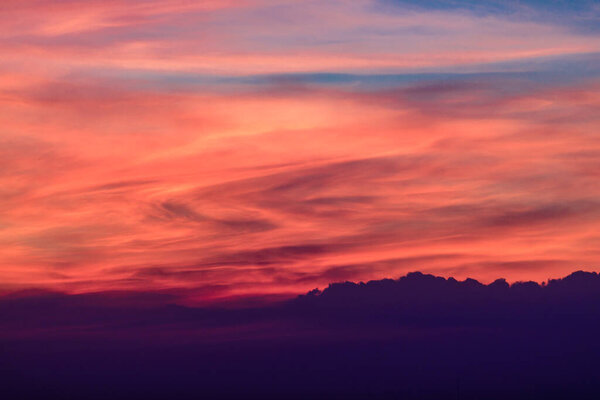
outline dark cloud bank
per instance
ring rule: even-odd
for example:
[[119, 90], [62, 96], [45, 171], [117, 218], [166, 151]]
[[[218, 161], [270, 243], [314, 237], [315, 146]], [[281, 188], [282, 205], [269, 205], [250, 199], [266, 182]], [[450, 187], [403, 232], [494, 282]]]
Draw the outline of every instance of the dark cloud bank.
[[177, 305], [177, 294], [145, 293], [132, 294], [114, 293], [74, 295], [46, 292], [13, 293], [0, 298], [0, 389], [3, 399], [180, 399], [228, 399], [232, 398], [289, 399], [465, 399], [600, 398], [600, 274], [579, 272], [542, 285], [532, 282], [508, 284], [501, 279], [487, 286], [473, 280], [460, 281], [413, 273], [397, 280], [382, 280], [365, 283], [336, 283], [321, 291], [316, 290], [294, 299], [265, 305], [193, 308]]

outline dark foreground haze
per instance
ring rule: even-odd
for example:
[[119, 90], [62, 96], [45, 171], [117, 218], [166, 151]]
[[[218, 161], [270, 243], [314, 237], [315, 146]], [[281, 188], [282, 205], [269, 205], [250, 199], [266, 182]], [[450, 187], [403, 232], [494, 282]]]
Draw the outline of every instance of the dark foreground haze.
[[600, 398], [600, 275], [581, 271], [542, 285], [532, 282], [508, 284], [502, 279], [486, 286], [474, 280], [459, 281], [414, 272], [397, 280], [382, 280], [365, 283], [337, 283], [296, 298], [269, 305], [197, 308], [175, 305], [172, 297], [154, 293], [123, 294], [109, 293], [74, 295], [46, 292], [13, 293], [0, 298], [0, 397], [7, 399], [318, 399], [465, 399]]

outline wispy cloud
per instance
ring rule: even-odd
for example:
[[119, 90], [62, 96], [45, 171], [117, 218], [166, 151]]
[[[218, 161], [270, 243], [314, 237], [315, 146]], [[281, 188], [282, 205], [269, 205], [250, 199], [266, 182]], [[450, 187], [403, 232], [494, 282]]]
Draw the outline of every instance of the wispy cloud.
[[495, 2], [434, 3], [354, 1], [135, 2], [126, 0], [80, 2], [40, 0], [1, 5], [0, 48], [4, 56], [0, 71], [0, 276], [3, 287], [47, 287], [71, 291], [139, 288], [206, 287], [205, 296], [300, 291], [335, 280], [384, 278], [416, 269], [488, 279], [503, 271], [509, 279], [542, 279], [563, 274], [576, 266], [593, 268], [597, 260], [598, 188], [599, 65], [600, 40], [587, 29], [575, 29], [575, 21], [596, 19], [598, 9], [582, 2], [564, 14], [558, 3], [544, 8], [532, 0], [514, 8]]

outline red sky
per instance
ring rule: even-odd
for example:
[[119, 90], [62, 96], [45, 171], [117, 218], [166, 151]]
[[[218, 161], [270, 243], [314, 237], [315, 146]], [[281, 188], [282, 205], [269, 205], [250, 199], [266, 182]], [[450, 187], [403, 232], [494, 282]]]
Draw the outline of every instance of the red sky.
[[0, 289], [39, 288], [74, 291], [186, 289], [200, 298], [236, 295], [301, 292], [336, 281], [393, 278], [415, 269], [444, 276], [540, 281], [564, 275], [576, 269], [597, 270], [600, 242], [600, 35], [582, 22], [595, 21], [600, 11], [593, 7], [572, 10], [540, 9], [533, 0], [511, 8], [437, 7], [403, 1], [144, 1], [123, 0], [82, 2], [41, 0], [13, 2], [0, 6]]

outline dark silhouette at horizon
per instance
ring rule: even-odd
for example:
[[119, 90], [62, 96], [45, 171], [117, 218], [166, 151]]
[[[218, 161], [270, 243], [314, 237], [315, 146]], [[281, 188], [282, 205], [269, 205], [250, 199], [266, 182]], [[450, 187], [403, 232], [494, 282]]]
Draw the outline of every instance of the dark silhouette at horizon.
[[268, 399], [339, 398], [410, 399], [599, 398], [600, 389], [600, 274], [580, 271], [545, 283], [519, 282], [509, 285], [503, 278], [486, 285], [471, 279], [460, 281], [415, 272], [398, 279], [373, 280], [366, 283], [341, 282], [285, 301], [256, 306], [190, 308], [175, 304], [176, 296], [153, 293], [118, 294], [101, 293], [74, 295], [40, 291], [14, 293], [0, 297], [0, 392], [5, 399], [68, 399], [255, 398]]

